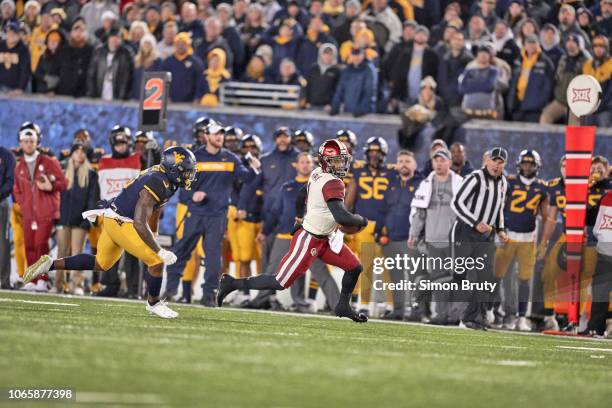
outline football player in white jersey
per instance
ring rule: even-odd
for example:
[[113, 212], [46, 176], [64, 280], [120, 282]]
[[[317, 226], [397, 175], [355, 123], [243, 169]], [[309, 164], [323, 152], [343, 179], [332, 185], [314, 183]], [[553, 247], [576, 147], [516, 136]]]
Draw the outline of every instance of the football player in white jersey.
[[362, 265], [357, 257], [343, 241], [342, 235], [337, 232], [340, 226], [355, 231], [362, 229], [367, 225], [368, 219], [357, 214], [352, 214], [344, 207], [345, 189], [343, 179], [348, 171], [352, 158], [345, 144], [336, 139], [330, 139], [321, 144], [318, 155], [320, 167], [314, 170], [297, 200], [298, 214], [303, 213], [303, 207], [306, 206], [306, 213], [301, 224], [298, 219], [289, 250], [282, 260], [275, 275], [261, 275], [238, 280], [226, 274], [222, 276], [218, 294], [217, 302], [220, 307], [225, 297], [234, 290], [250, 289], [265, 290], [282, 290], [291, 286], [293, 282], [307, 271], [316, 258], [320, 258], [323, 262], [337, 267], [345, 271], [342, 281], [340, 299], [334, 310], [337, 317], [347, 317], [356, 322], [367, 322], [367, 316], [355, 312], [350, 305], [350, 298], [362, 269]]

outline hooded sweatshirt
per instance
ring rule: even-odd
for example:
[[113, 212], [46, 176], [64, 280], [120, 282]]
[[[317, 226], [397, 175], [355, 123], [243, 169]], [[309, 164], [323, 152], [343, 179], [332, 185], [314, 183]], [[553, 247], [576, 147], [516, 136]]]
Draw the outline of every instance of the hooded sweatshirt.
[[[337, 47], [331, 43], [325, 43], [318, 49], [318, 58], [316, 63], [312, 64], [306, 75], [307, 86], [306, 89], [306, 102], [312, 106], [323, 106], [331, 103], [334, 93], [337, 84], [340, 76], [340, 69], [337, 63]], [[329, 65], [323, 63], [321, 56], [325, 50], [331, 50], [334, 55], [333, 62]]]

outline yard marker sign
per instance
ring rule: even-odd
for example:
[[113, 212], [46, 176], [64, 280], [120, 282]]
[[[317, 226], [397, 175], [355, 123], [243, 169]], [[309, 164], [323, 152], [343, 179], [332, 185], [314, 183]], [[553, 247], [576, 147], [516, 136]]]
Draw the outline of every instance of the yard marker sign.
[[171, 81], [171, 73], [167, 72], [145, 72], [143, 76], [140, 101], [139, 118], [139, 129], [145, 131], [163, 131], [166, 129], [167, 121], [166, 115], [169, 86]]

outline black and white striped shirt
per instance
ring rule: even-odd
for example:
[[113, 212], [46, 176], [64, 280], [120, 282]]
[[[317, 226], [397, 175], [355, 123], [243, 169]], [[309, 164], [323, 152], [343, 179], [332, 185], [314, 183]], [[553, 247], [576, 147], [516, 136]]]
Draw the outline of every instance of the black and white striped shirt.
[[478, 223], [482, 222], [492, 226], [499, 231], [505, 229], [503, 210], [504, 206], [507, 188], [507, 181], [504, 175], [498, 178], [495, 178], [489, 174], [485, 167], [473, 172], [463, 180], [462, 184], [451, 203], [451, 207], [460, 220], [474, 228]]

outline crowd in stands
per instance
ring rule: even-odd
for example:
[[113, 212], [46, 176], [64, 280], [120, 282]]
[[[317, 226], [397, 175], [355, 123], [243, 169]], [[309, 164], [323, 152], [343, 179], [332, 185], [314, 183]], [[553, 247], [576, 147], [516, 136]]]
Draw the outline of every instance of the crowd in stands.
[[221, 85], [227, 81], [292, 85], [301, 87], [301, 107], [335, 114], [343, 112], [359, 116], [370, 113], [400, 114], [404, 125], [399, 139], [403, 147], [410, 147], [423, 126], [432, 125], [438, 136], [448, 140], [454, 129], [469, 118], [538, 122], [543, 124], [564, 123], [568, 114], [566, 88], [571, 79], [581, 73], [593, 75], [603, 86], [603, 101], [593, 120], [600, 126], [612, 125], [612, 61], [609, 41], [612, 30], [612, 0], [362, 0], [233, 0], [162, 1], [158, 0], [115, 1], [111, 0], [2, 0], [0, 19], [0, 92], [12, 96], [28, 93], [121, 100], [138, 99], [143, 71], [168, 71], [172, 73], [170, 100], [217, 107]]

